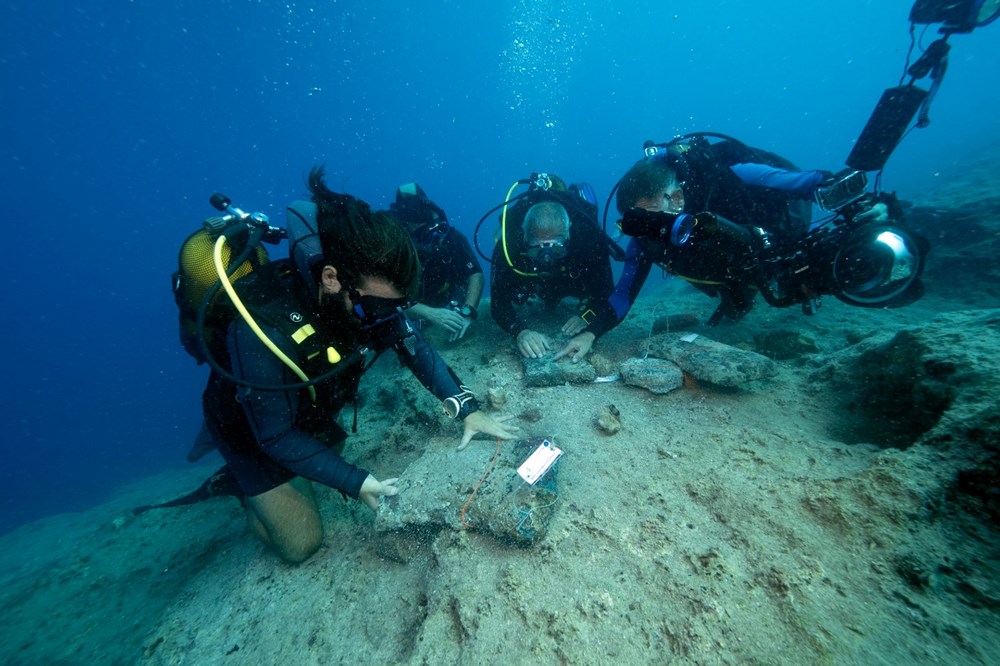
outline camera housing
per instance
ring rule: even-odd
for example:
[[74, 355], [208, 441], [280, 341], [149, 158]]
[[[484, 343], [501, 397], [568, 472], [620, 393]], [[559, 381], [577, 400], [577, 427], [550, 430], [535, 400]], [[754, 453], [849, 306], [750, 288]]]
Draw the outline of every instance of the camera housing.
[[914, 24], [926, 24], [943, 23], [940, 32], [945, 34], [958, 33], [970, 33], [974, 28], [983, 26], [995, 20], [1000, 14], [1000, 2], [992, 0], [917, 0], [911, 8], [909, 19]]
[[829, 184], [825, 184], [816, 190], [815, 196], [817, 205], [828, 211], [836, 211], [864, 196], [868, 182], [867, 174], [863, 171], [848, 168], [842, 171], [834, 176]]

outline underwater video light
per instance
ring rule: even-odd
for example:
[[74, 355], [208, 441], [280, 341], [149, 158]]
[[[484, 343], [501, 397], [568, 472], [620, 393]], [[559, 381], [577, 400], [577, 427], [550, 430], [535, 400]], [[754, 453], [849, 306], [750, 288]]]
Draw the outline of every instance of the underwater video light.
[[954, 33], [970, 33], [974, 28], [983, 26], [997, 19], [1000, 14], [1000, 0], [917, 0], [911, 9], [910, 16], [910, 22], [917, 24], [926, 24], [943, 23], [940, 32], [947, 34]]

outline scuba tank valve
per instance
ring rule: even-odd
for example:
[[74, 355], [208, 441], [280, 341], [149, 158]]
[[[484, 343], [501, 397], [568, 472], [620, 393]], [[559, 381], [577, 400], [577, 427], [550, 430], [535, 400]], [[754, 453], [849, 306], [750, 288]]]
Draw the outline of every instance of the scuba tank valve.
[[204, 221], [205, 227], [210, 233], [217, 234], [224, 233], [226, 229], [236, 222], [241, 222], [253, 229], [258, 231], [260, 235], [260, 240], [272, 244], [277, 244], [283, 239], [287, 238], [286, 230], [276, 227], [270, 226], [268, 216], [262, 212], [247, 213], [239, 208], [232, 205], [231, 201], [226, 195], [216, 192], [210, 198], [210, 204], [220, 212], [227, 213], [223, 217], [210, 218]]

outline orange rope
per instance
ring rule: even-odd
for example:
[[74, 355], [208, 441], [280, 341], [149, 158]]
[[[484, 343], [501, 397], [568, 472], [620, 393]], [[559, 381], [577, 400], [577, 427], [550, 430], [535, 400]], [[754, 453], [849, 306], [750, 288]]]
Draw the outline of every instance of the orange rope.
[[469, 496], [466, 502], [461, 509], [460, 514], [462, 525], [466, 528], [472, 528], [472, 525], [468, 523], [465, 517], [466, 510], [471, 504], [479, 489], [488, 476], [500, 453], [501, 449], [501, 440], [497, 437], [496, 444], [496, 450], [487, 468], [482, 477]]

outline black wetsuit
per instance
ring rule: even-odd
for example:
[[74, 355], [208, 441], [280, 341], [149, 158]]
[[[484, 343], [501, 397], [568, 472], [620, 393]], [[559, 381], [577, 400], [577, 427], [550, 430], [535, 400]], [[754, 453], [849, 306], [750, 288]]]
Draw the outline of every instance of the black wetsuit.
[[[807, 233], [811, 216], [810, 198], [829, 174], [821, 171], [798, 171], [791, 163], [776, 155], [728, 141], [712, 145], [706, 154], [689, 156], [685, 172], [678, 175], [684, 177], [685, 212], [711, 211], [741, 227], [759, 226], [767, 231], [771, 242], [782, 245], [793, 243]], [[724, 254], [683, 258], [693, 269], [690, 274], [663, 258], [670, 250], [669, 243], [647, 239], [632, 238], [627, 246], [623, 272], [609, 301], [593, 306], [596, 315], [586, 330], [599, 337], [622, 321], [634, 302], [654, 263], [660, 263], [710, 295], [722, 295], [724, 302], [728, 298], [753, 299], [753, 292], [747, 284], [705, 283], [692, 278], [700, 262], [714, 265], [706, 272], [717, 274], [723, 272], [717, 264], [726, 260]], [[742, 158], [769, 158], [767, 164], [738, 161]], [[750, 305], [741, 303], [740, 308]]]
[[446, 306], [452, 301], [465, 303], [469, 277], [484, 272], [465, 235], [450, 226], [444, 210], [430, 199], [419, 185], [413, 183], [410, 194], [403, 193], [402, 187], [397, 192], [396, 201], [390, 205], [390, 211], [408, 230], [417, 248], [422, 268], [421, 283], [417, 301], [427, 306], [438, 308]]
[[[324, 359], [326, 347], [333, 346], [344, 358], [346, 370], [334, 378], [316, 385], [315, 403], [307, 390], [266, 391], [237, 386], [214, 372], [202, 397], [206, 422], [224, 458], [247, 496], [257, 495], [300, 476], [335, 488], [355, 498], [369, 472], [349, 463], [331, 449], [346, 437], [346, 433], [334, 420], [340, 410], [353, 399], [366, 366], [363, 358], [351, 355], [362, 347], [361, 330], [344, 325], [338, 330], [316, 313], [316, 304], [296, 272], [287, 269], [282, 277], [283, 295], [278, 309], [292, 310], [314, 326], [315, 332], [309, 340], [314, 359], [304, 358], [306, 351], [276, 325], [269, 324], [267, 314], [256, 320], [270, 339], [312, 377], [332, 368]], [[236, 377], [262, 385], [282, 385], [301, 381], [257, 336], [239, 316], [229, 329], [227, 348], [231, 370]], [[403, 364], [436, 396], [442, 399], [461, 393], [455, 375], [417, 332], [408, 350], [402, 346], [397, 352]], [[253, 284], [249, 276], [236, 283], [242, 292]], [[272, 313], [270, 321], [282, 321]]]
[[444, 307], [452, 301], [464, 303], [469, 279], [472, 275], [484, 272], [467, 239], [462, 233], [449, 226], [444, 233], [434, 232], [417, 233], [412, 235], [417, 246], [422, 269], [421, 283], [417, 301], [430, 307]]
[[[538, 197], [529, 197], [518, 202], [508, 213], [506, 224], [507, 234], [507, 250], [505, 254], [503, 242], [496, 243], [492, 258], [491, 287], [491, 313], [495, 321], [505, 332], [515, 337], [528, 326], [518, 314], [515, 305], [523, 305], [533, 296], [537, 296], [550, 306], [567, 297], [579, 298], [582, 302], [581, 315], [586, 315], [588, 305], [606, 302], [614, 287], [607, 241], [597, 224], [597, 208], [572, 194], [548, 192]], [[529, 207], [542, 201], [555, 201], [564, 205], [570, 217], [570, 232], [566, 256], [548, 272], [539, 272], [523, 254], [526, 248], [521, 225]]]

